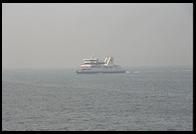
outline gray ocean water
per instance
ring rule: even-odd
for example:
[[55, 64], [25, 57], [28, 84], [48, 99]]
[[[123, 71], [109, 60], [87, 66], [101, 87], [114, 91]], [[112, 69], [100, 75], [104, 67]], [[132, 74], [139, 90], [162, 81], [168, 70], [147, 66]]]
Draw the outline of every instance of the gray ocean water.
[[40, 131], [44, 130], [49, 131], [70, 131], [74, 130], [85, 131], [92, 130], [109, 131], [161, 131], [182, 130], [189, 131], [193, 129], [192, 124], [193, 118], [193, 73], [191, 68], [132, 68], [128, 74], [77, 74], [72, 70], [8, 70], [3, 70], [2, 81], [2, 130], [35, 130]]

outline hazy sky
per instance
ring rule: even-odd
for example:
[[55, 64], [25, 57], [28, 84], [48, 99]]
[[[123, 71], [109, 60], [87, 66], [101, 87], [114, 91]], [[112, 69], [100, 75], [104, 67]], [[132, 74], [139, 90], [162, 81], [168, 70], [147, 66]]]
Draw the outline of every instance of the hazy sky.
[[4, 3], [2, 11], [2, 64], [3, 68], [70, 68], [72, 67], [77, 68], [82, 62], [82, 58], [87, 58], [93, 55], [102, 58], [113, 55], [115, 63], [124, 66], [172, 66], [179, 65], [192, 66], [193, 56], [193, 4], [191, 3], [161, 4], [163, 3], [154, 4], [150, 3], [144, 4], [135, 3], [123, 4], [116, 3], [112, 4], [107, 3], [103, 4], [65, 4], [47, 4], [33, 3], [35, 4]]

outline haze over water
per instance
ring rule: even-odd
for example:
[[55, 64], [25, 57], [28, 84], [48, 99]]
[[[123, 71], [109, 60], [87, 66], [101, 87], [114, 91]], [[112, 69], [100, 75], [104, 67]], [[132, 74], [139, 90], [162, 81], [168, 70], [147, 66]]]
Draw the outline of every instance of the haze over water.
[[76, 4], [72, 3], [64, 4], [60, 3], [46, 4], [35, 3], [25, 4], [4, 3], [2, 11], [2, 54], [3, 68], [44, 68], [42, 69], [55, 68], [77, 68], [81, 63], [83, 58], [89, 58], [90, 56], [94, 56], [103, 59], [108, 56], [112, 56], [117, 64], [130, 67], [135, 66], [192, 66], [193, 56], [193, 3], [148, 3], [150, 4], [142, 3], [110, 3], [94, 3]]
[[[188, 131], [193, 130], [193, 51], [193, 3], [168, 3], [164, 4], [160, 3], [155, 4], [151, 3], [147, 4], [127, 3], [98, 4], [88, 3], [83, 4], [79, 3], [59, 4], [21, 3], [3, 3], [2, 8], [2, 78], [2, 128], [7, 131], [12, 130], [44, 130], [48, 131], [53, 130], [61, 131], [74, 130], [94, 130], [151, 131], [159, 130], [164, 131], [172, 130], [177, 131], [183, 130]], [[99, 74], [79, 75], [75, 72], [82, 63], [82, 58], [88, 58], [92, 56], [102, 59], [109, 56], [114, 57], [114, 63], [126, 68], [130, 73], [120, 74]]]

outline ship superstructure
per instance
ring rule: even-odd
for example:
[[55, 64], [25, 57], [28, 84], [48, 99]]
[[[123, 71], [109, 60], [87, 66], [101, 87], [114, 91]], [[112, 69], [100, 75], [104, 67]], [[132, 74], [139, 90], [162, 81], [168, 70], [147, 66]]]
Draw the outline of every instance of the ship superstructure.
[[83, 59], [83, 64], [80, 65], [80, 69], [75, 72], [78, 73], [124, 73], [127, 72], [118, 65], [116, 65], [115, 66], [113, 57], [107, 57], [103, 60], [105, 61], [101, 61], [97, 58], [92, 57], [88, 59]]

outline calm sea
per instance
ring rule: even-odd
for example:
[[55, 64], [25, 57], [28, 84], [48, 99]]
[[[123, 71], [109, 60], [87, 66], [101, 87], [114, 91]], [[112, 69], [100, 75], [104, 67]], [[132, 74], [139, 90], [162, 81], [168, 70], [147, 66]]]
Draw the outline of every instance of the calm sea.
[[49, 131], [68, 131], [77, 130], [81, 131], [96, 130], [105, 131], [109, 130], [126, 131], [166, 131], [185, 130], [189, 131], [193, 129], [192, 125], [193, 115], [193, 73], [191, 68], [171, 68], [135, 68], [129, 69], [130, 73], [124, 74], [76, 74], [74, 70], [3, 70], [2, 81], [2, 130], [36, 130], [40, 131], [44, 130]]

